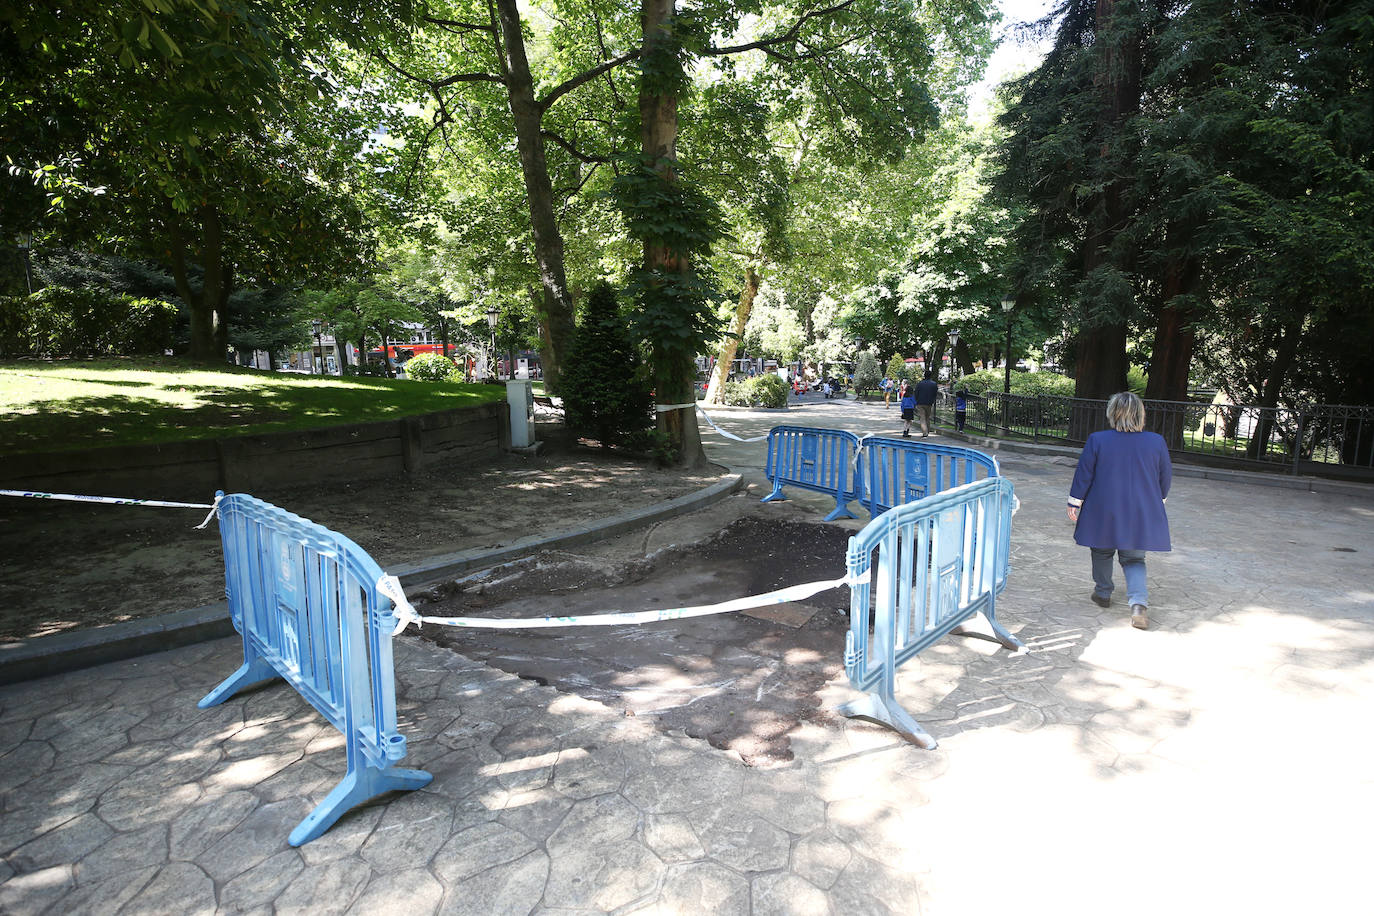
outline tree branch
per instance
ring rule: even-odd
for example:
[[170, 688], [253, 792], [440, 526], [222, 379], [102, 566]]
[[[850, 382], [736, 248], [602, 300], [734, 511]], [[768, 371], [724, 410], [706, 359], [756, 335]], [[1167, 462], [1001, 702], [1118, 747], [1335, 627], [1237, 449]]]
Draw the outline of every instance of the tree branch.
[[556, 87], [537, 103], [541, 110], [546, 110], [560, 97], [586, 83], [630, 61], [637, 59], [641, 55], [641, 50], [637, 49], [584, 72], [568, 80]]
[[[598, 43], [603, 58], [609, 58], [609, 51], [606, 45], [602, 24], [599, 14], [593, 13]], [[621, 108], [624, 104], [610, 71], [605, 73], [606, 82], [617, 108]]]
[[489, 32], [493, 31], [491, 24], [484, 24], [470, 23], [452, 20], [426, 15], [421, 18], [425, 22], [439, 26], [451, 31], [482, 31]]
[[429, 79], [413, 74], [394, 62], [382, 50], [375, 50], [375, 54], [393, 71], [407, 79], [435, 91], [460, 82], [471, 82], [486, 81], [504, 84], [505, 80], [501, 76], [484, 73], [476, 73], [456, 74], [440, 79]]
[[843, 2], [824, 8], [807, 12], [796, 20], [786, 31], [776, 36], [741, 45], [718, 48], [708, 48], [702, 52], [703, 56], [720, 56], [752, 50], [766, 50], [775, 45], [795, 41], [803, 25], [810, 19], [823, 17], [843, 11], [854, 4], [854, 0], [843, 0]]
[[610, 161], [608, 157], [585, 154], [580, 151], [569, 141], [553, 131], [546, 129], [541, 129], [541, 136], [554, 142], [563, 148], [576, 158], [587, 163], [603, 164]]
[[469, 82], [494, 82], [500, 84], [505, 84], [505, 79], [498, 75], [480, 72], [454, 74], [439, 80], [428, 83], [435, 88], [444, 88], [458, 83]]
[[554, 193], [561, 195], [566, 194], [569, 198], [579, 192], [586, 185], [590, 178], [601, 165], [602, 163], [598, 162], [593, 165], [586, 173], [578, 184], [574, 187], [556, 189]]

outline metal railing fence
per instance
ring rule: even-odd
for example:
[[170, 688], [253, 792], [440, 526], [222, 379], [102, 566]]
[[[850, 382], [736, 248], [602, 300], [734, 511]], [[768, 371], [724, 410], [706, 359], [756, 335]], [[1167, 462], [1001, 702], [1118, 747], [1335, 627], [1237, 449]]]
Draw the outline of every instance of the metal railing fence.
[[[1213, 465], [1359, 479], [1374, 479], [1374, 406], [1318, 404], [1275, 408], [1194, 401], [1146, 401], [1146, 428], [1163, 436], [1175, 458]], [[1091, 433], [1106, 428], [1106, 401], [1046, 395], [1026, 396], [993, 391], [967, 400], [966, 430], [993, 436], [1017, 436], [1036, 442], [1081, 446]], [[936, 409], [938, 420], [953, 425], [954, 398], [943, 392]]]

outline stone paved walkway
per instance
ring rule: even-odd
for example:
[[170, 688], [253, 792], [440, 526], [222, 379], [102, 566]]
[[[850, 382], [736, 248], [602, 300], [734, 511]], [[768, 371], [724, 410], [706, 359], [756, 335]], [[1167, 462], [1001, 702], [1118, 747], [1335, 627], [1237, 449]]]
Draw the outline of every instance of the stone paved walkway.
[[[292, 850], [285, 836], [344, 772], [342, 739], [286, 686], [271, 686], [202, 712], [194, 703], [239, 663], [238, 644], [226, 640], [0, 689], [0, 912], [7, 913], [924, 913], [1368, 913], [1366, 832], [1374, 812], [1374, 733], [1367, 726], [1374, 703], [1374, 498], [1365, 493], [1322, 494], [1178, 477], [1169, 504], [1176, 551], [1150, 557], [1152, 629], [1133, 631], [1123, 609], [1092, 606], [1086, 552], [1072, 545], [1062, 506], [1073, 466], [1066, 458], [1002, 455], [1023, 506], [1014, 523], [1013, 574], [998, 615], [1033, 651], [1016, 657], [983, 640], [949, 638], [903, 669], [898, 698], [942, 743], [925, 752], [868, 723], [803, 724], [791, 738], [797, 759], [789, 766], [753, 770], [700, 742], [655, 732], [650, 722], [519, 679], [405, 636], [397, 641], [398, 709], [410, 752], [405, 763], [434, 773], [430, 787], [354, 811], [319, 840]], [[786, 420], [888, 432], [881, 406], [825, 402]], [[745, 468], [762, 465], [761, 451], [706, 435], [713, 456]], [[767, 430], [777, 415], [721, 413], [717, 422], [742, 434]], [[853, 696], [842, 679], [827, 687], [827, 705]]]

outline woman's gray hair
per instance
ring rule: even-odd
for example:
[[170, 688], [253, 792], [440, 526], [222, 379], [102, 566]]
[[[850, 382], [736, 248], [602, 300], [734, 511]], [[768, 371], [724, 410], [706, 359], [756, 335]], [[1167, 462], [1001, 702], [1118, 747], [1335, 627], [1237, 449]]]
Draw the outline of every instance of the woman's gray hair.
[[1106, 410], [1107, 421], [1115, 430], [1123, 432], [1139, 432], [1144, 429], [1145, 413], [1143, 402], [1136, 394], [1128, 391], [1115, 394], [1109, 399]]

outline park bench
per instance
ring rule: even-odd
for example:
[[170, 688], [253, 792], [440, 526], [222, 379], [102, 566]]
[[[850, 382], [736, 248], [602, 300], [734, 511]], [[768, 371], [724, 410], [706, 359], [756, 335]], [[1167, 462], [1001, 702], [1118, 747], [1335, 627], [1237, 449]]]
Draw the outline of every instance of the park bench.
[[393, 766], [406, 754], [405, 738], [397, 731], [392, 643], [396, 623], [391, 601], [378, 590], [384, 574], [374, 560], [351, 539], [246, 494], [216, 495], [226, 571], [226, 588], [232, 623], [243, 638], [244, 664], [198, 703], [201, 708], [217, 705], [248, 686], [281, 677], [344, 735], [347, 752], [347, 775], [289, 835], [290, 844], [297, 847], [323, 834], [346, 810], [389, 791], [420, 788], [432, 781], [431, 773]]
[[846, 559], [851, 591], [850, 627], [846, 635], [844, 666], [851, 685], [866, 695], [839, 708], [840, 714], [880, 721], [922, 747], [934, 748], [937, 742], [897, 703], [894, 691], [898, 667], [978, 614], [985, 616], [997, 641], [1009, 649], [1023, 649], [1023, 644], [1003, 628], [995, 617], [996, 596], [1005, 589], [1009, 568], [1009, 546], [1014, 497], [1012, 483], [1004, 477], [990, 477], [889, 509], [875, 518], [849, 540]]

